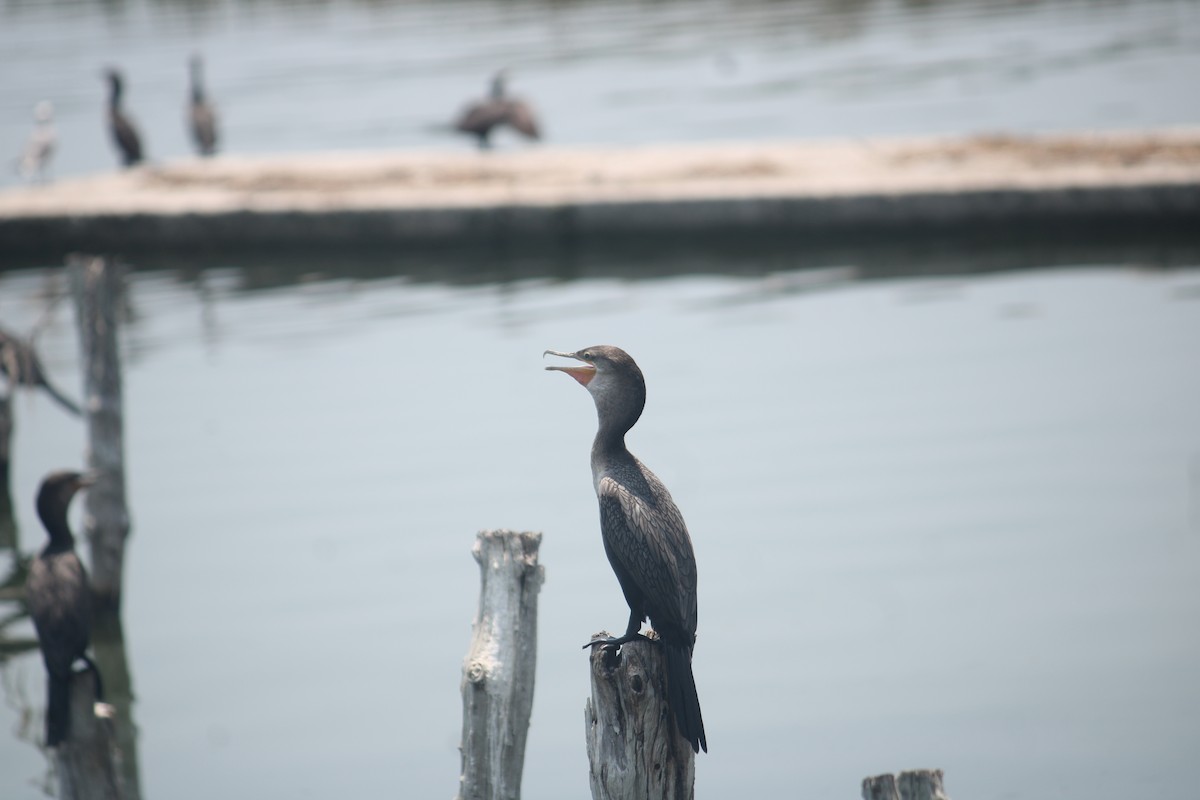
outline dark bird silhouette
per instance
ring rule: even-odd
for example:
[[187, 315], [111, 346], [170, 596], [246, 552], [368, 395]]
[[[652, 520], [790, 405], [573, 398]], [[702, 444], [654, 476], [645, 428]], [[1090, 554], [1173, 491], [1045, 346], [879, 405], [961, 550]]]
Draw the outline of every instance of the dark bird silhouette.
[[190, 102], [188, 116], [189, 128], [198, 153], [203, 156], [210, 156], [216, 153], [218, 138], [216, 112], [207, 98], [202, 79], [202, 59], [198, 56], [193, 56], [190, 60]]
[[50, 161], [57, 147], [57, 135], [53, 118], [53, 106], [49, 101], [43, 100], [36, 105], [34, 111], [34, 128], [20, 157], [16, 161], [16, 170], [21, 177], [39, 182], [45, 181]]
[[53, 748], [69, 736], [70, 724], [70, 685], [75, 661], [83, 660], [94, 675], [97, 701], [102, 695], [100, 676], [95, 664], [85, 653], [90, 643], [91, 619], [91, 595], [86, 572], [74, 549], [74, 538], [69, 528], [67, 513], [72, 498], [80, 488], [91, 484], [91, 477], [70, 470], [50, 473], [42, 482], [37, 498], [37, 512], [49, 535], [49, 543], [31, 563], [26, 585], [26, 602], [36, 630], [48, 676], [48, 696], [46, 716], [46, 745]]
[[476, 136], [481, 149], [491, 148], [490, 134], [497, 127], [507, 125], [531, 140], [541, 139], [538, 123], [531, 106], [524, 101], [506, 94], [507, 72], [501, 69], [493, 78], [490, 95], [466, 108], [457, 121], [456, 127], [458, 131]]
[[49, 382], [45, 375], [45, 371], [32, 343], [0, 327], [0, 371], [6, 378], [10, 386], [21, 386], [43, 389], [67, 411], [77, 416], [81, 414], [81, 408]]
[[108, 123], [110, 131], [124, 166], [131, 166], [143, 160], [143, 152], [140, 138], [134, 126], [122, 109], [122, 101], [124, 85], [123, 78], [119, 72], [110, 68], [104, 73], [109, 85]]
[[601, 530], [605, 551], [631, 610], [625, 635], [588, 644], [615, 647], [643, 636], [639, 633], [643, 620], [649, 619], [667, 656], [667, 700], [680, 732], [696, 752], [708, 748], [691, 664], [697, 626], [697, 572], [693, 547], [682, 516], [663, 483], [627, 449], [624, 437], [641, 416], [646, 399], [645, 380], [635, 361], [624, 351], [614, 346], [592, 346], [571, 354], [549, 350], [545, 353], [583, 361], [581, 366], [552, 366], [545, 369], [566, 372], [589, 391], [595, 403], [599, 423], [591, 454], [593, 479], [599, 502]]

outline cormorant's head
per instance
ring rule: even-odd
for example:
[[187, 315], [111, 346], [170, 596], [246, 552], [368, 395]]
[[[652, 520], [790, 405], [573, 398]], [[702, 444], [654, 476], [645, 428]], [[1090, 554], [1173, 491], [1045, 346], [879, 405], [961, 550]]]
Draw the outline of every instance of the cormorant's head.
[[543, 355], [549, 354], [577, 360], [583, 364], [568, 366], [550, 366], [545, 369], [565, 372], [586, 388], [592, 395], [602, 419], [607, 415], [624, 419], [631, 426], [640, 414], [644, 406], [646, 389], [643, 374], [634, 360], [623, 349], [608, 345], [599, 345], [585, 348], [573, 353], [546, 350]]
[[46, 476], [41, 483], [37, 498], [37, 509], [39, 516], [49, 532], [54, 536], [66, 531], [66, 521], [67, 509], [73, 497], [79, 489], [94, 483], [94, 475], [67, 470], [53, 472]]
[[121, 97], [123, 90], [123, 79], [121, 74], [114, 68], [109, 67], [104, 70], [103, 75], [104, 79], [108, 82], [110, 88], [111, 98], [115, 100]]
[[504, 97], [505, 93], [505, 89], [508, 77], [508, 72], [507, 68], [502, 68], [496, 72], [492, 79], [491, 90], [491, 97], [495, 99], [500, 99]]

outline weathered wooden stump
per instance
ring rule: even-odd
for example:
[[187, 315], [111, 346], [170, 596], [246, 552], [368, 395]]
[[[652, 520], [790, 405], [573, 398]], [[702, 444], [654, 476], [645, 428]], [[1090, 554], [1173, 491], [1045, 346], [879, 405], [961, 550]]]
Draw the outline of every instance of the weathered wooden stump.
[[85, 497], [84, 529], [91, 553], [91, 582], [96, 608], [119, 610], [120, 605], [125, 544], [130, 530], [123, 453], [123, 396], [118, 337], [124, 270], [106, 259], [80, 256], [72, 259], [71, 268], [84, 380], [89, 469], [97, 478]]
[[538, 550], [542, 536], [539, 532], [481, 531], [471, 552], [481, 568], [481, 587], [478, 612], [473, 623], [473, 638], [463, 666], [462, 690], [463, 700], [462, 767], [458, 800], [515, 800], [519, 798], [527, 733], [531, 716], [536, 662], [537, 597], [544, 579], [544, 570], [538, 563]]
[[63, 800], [122, 800], [123, 794], [119, 773], [116, 767], [120, 757], [112, 720], [96, 716], [94, 676], [90, 671], [76, 673], [72, 678], [70, 707], [71, 711], [70, 730], [68, 737], [55, 748], [53, 758], [58, 787], [58, 796]]
[[[635, 639], [616, 650], [593, 646], [590, 658], [591, 696], [584, 707], [590, 783], [593, 800], [691, 800], [694, 795], [694, 771], [695, 755], [687, 741], [682, 737], [668, 708], [665, 679], [667, 670], [665, 654], [655, 642]], [[600, 632], [592, 638], [609, 638], [609, 633]]]
[[899, 775], [885, 774], [865, 778], [862, 783], [862, 800], [949, 800], [944, 790], [943, 783], [944, 773], [941, 769], [902, 771]]

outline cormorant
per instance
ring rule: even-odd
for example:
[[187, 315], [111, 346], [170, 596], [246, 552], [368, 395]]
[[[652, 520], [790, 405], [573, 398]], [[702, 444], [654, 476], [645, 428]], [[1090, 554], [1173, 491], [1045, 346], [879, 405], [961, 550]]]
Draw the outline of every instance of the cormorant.
[[141, 142], [137, 132], [129, 118], [125, 115], [121, 107], [123, 91], [123, 78], [119, 72], [110, 68], [105, 73], [110, 89], [108, 112], [108, 122], [111, 134], [120, 154], [123, 166], [131, 166], [140, 162], [143, 157]]
[[502, 125], [508, 125], [528, 138], [535, 140], [540, 139], [539, 127], [533, 109], [524, 100], [506, 95], [507, 74], [505, 70], [501, 70], [493, 77], [490, 96], [468, 106], [457, 121], [456, 127], [458, 131], [476, 136], [481, 150], [491, 147], [490, 136], [493, 129]]
[[43, 366], [31, 342], [0, 328], [0, 374], [4, 375], [11, 386], [24, 386], [32, 388], [42, 388], [67, 411], [77, 416], [81, 414], [79, 406], [64, 395], [47, 380]]
[[680, 732], [696, 752], [708, 749], [691, 663], [697, 627], [697, 573], [693, 547], [682, 516], [663, 483], [626, 448], [624, 437], [642, 415], [646, 394], [644, 378], [636, 363], [625, 351], [613, 346], [592, 346], [571, 354], [550, 350], [544, 352], [584, 362], [579, 366], [550, 366], [545, 369], [566, 372], [589, 391], [595, 403], [599, 423], [591, 454], [591, 467], [600, 510], [601, 532], [605, 550], [631, 611], [624, 636], [589, 643], [613, 647], [643, 636], [639, 633], [642, 621], [648, 617], [667, 655], [667, 699]]
[[34, 111], [34, 129], [31, 133], [21, 157], [17, 161], [17, 170], [22, 178], [44, 181], [47, 168], [57, 146], [57, 135], [53, 119], [53, 106], [47, 99], [36, 104]]
[[70, 501], [79, 489], [92, 483], [91, 477], [73, 471], [58, 471], [50, 474], [43, 480], [37, 498], [37, 511], [49, 535], [49, 543], [31, 563], [26, 585], [26, 602], [36, 630], [48, 675], [48, 698], [46, 716], [46, 747], [56, 746], [69, 736], [71, 680], [75, 662], [83, 659], [95, 678], [97, 700], [101, 699], [102, 690], [98, 669], [86, 653], [89, 644], [91, 625], [91, 595], [86, 572], [74, 549], [74, 538], [69, 528], [67, 514]]
[[203, 156], [215, 155], [218, 137], [215, 110], [206, 97], [202, 79], [202, 59], [197, 55], [190, 58], [190, 102], [188, 119], [191, 134], [199, 154]]

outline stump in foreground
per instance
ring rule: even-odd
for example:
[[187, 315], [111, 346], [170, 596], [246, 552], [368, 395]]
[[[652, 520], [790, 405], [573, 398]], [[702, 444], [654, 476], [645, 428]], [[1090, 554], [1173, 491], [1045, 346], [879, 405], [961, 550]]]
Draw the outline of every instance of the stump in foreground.
[[[585, 706], [586, 739], [589, 762], [589, 776], [593, 800], [689, 800], [693, 799], [695, 754], [680, 733], [668, 708], [665, 678], [667, 671], [665, 654], [655, 641], [635, 640], [614, 650], [598, 646], [593, 648], [590, 657], [591, 695]], [[609, 634], [601, 631], [592, 638], [608, 638]]]
[[85, 498], [84, 532], [90, 545], [91, 561], [90, 578], [96, 609], [120, 610], [124, 555], [130, 524], [126, 498], [123, 433], [123, 392], [118, 335], [125, 270], [106, 259], [80, 256], [72, 260], [71, 264], [85, 391], [88, 467], [97, 477]]
[[943, 782], [944, 773], [941, 769], [927, 770], [902, 771], [899, 775], [885, 774], [864, 778], [862, 785], [862, 800], [950, 800], [944, 791]]
[[544, 569], [537, 564], [541, 533], [499, 530], [479, 532], [472, 553], [480, 568], [482, 585], [471, 645], [463, 667], [462, 691], [463, 699], [462, 769], [458, 800], [515, 800], [519, 798], [527, 733], [531, 717], [536, 659], [537, 596], [544, 579]]
[[71, 712], [69, 736], [55, 748], [53, 760], [58, 784], [58, 796], [67, 800], [121, 800], [123, 793], [118, 769], [119, 755], [112, 720], [96, 716], [95, 677], [90, 671], [78, 672], [72, 677], [70, 706]]

